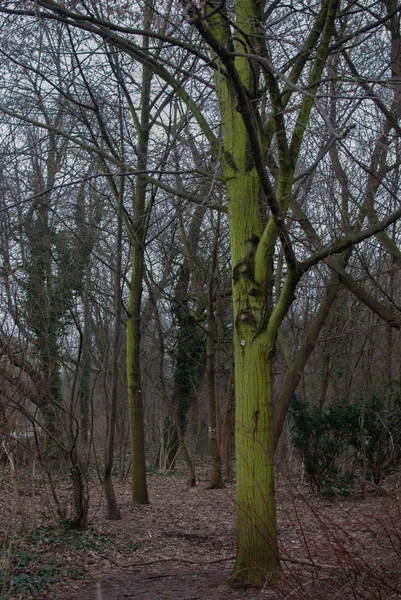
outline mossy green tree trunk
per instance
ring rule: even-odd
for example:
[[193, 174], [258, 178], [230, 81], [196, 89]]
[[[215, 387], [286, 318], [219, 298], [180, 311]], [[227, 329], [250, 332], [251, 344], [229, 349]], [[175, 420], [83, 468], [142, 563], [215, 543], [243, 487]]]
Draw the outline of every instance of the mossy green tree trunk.
[[[229, 204], [229, 217], [233, 274], [234, 346], [236, 413], [237, 546], [237, 556], [232, 583], [245, 584], [257, 583], [266, 579], [268, 571], [275, 571], [279, 565], [277, 542], [274, 485], [273, 441], [272, 432], [273, 381], [272, 362], [276, 330], [267, 328], [272, 309], [272, 287], [273, 279], [271, 255], [275, 247], [272, 243], [269, 256], [262, 257], [263, 265], [256, 269], [257, 251], [262, 233], [259, 217], [259, 179], [251, 158], [243, 119], [237, 110], [235, 94], [227, 87], [221, 106], [226, 149], [234, 162], [225, 166]], [[247, 66], [244, 61], [243, 76], [247, 80]]]
[[[258, 182], [253, 169], [249, 174], [244, 169], [235, 177], [235, 199], [230, 205], [230, 220], [233, 269], [234, 343], [236, 413], [236, 470], [237, 492], [237, 557], [233, 577], [234, 583], [257, 583], [265, 579], [268, 571], [275, 571], [279, 566], [277, 542], [274, 485], [273, 440], [272, 433], [273, 379], [272, 362], [276, 331], [268, 332], [264, 323], [271, 311], [271, 287], [255, 280], [255, 247], [260, 233], [257, 215]], [[253, 208], [254, 216], [250, 213], [249, 208]]]
[[[295, 288], [302, 274], [292, 249], [285, 223], [285, 217], [291, 200], [295, 166], [313, 101], [309, 96], [304, 98], [294, 128], [287, 133], [284, 111], [290, 93], [280, 93], [277, 82], [262, 61], [255, 61], [251, 57], [269, 57], [265, 35], [260, 26], [264, 12], [262, 3], [245, 0], [236, 0], [236, 34], [234, 42], [223, 14], [216, 11], [207, 19], [195, 18], [194, 23], [225, 71], [224, 77], [219, 70], [215, 78], [219, 101], [224, 141], [224, 149], [222, 165], [226, 181], [233, 276], [234, 344], [236, 411], [237, 553], [232, 582], [235, 586], [261, 584], [279, 568], [277, 541], [274, 483], [273, 358], [278, 330], [294, 298]], [[337, 2], [328, 0], [323, 3], [303, 56], [293, 68], [290, 78], [296, 81], [313, 46], [320, 40], [315, 61], [309, 74], [310, 88], [313, 93], [319, 81], [328, 55], [328, 45], [332, 35]], [[262, 72], [271, 100], [271, 118], [263, 130], [254, 107]], [[287, 274], [280, 295], [273, 296], [274, 276], [274, 249], [280, 242], [286, 259]], [[274, 136], [277, 153], [277, 163], [275, 189], [271, 184], [265, 168], [266, 153]], [[271, 210], [266, 226], [260, 201]]]
[[[256, 253], [262, 233], [259, 215], [259, 177], [254, 165], [245, 124], [238, 107], [237, 93], [229, 80], [218, 81], [225, 150], [229, 157], [224, 163], [224, 171], [227, 183], [227, 191], [233, 277], [234, 343], [236, 414], [236, 472], [237, 554], [232, 583], [240, 585], [256, 584], [265, 580], [268, 573], [277, 570], [279, 565], [277, 545], [272, 432], [273, 376], [271, 363], [275, 340], [275, 332], [269, 332], [267, 326], [272, 307], [272, 285], [271, 257], [275, 243], [270, 246], [270, 256], [263, 257], [263, 267], [260, 274], [256, 272]], [[250, 92], [255, 77], [248, 60], [238, 59], [235, 67], [241, 78], [241, 85]], [[238, 18], [242, 25], [253, 13], [252, 3], [240, 2]], [[225, 38], [224, 26], [221, 22], [215, 24], [214, 33], [226, 47], [229, 42]]]

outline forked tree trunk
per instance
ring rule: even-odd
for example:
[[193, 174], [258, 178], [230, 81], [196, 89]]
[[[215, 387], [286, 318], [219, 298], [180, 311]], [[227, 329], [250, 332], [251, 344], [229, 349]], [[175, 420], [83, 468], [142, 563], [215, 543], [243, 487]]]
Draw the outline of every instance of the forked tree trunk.
[[254, 172], [246, 173], [244, 168], [236, 183], [236, 202], [230, 204], [230, 218], [233, 264], [234, 344], [236, 411], [235, 415], [236, 431], [236, 497], [237, 553], [232, 581], [234, 585], [253, 585], [265, 580], [269, 572], [277, 571], [279, 564], [277, 542], [274, 479], [273, 410], [273, 383], [272, 360], [275, 338], [268, 333], [263, 325], [263, 319], [269, 316], [271, 298], [268, 290], [261, 290], [254, 280], [255, 264], [255, 247], [258, 225], [245, 209], [253, 197], [255, 203], [254, 214], [258, 215], [256, 206], [258, 184]]
[[[273, 364], [274, 347], [278, 330], [293, 301], [297, 283], [301, 277], [284, 222], [291, 201], [295, 167], [312, 107], [312, 99], [305, 97], [289, 145], [283, 113], [291, 93], [282, 94], [272, 74], [264, 70], [265, 80], [272, 102], [272, 117], [264, 137], [259, 138], [260, 124], [249, 99], [256, 97], [259, 87], [259, 63], [246, 56], [247, 51], [267, 57], [266, 37], [259, 24], [264, 10], [261, 4], [252, 0], [237, 0], [235, 7], [236, 36], [234, 41], [224, 18], [216, 11], [206, 24], [199, 18], [194, 24], [220, 61], [229, 76], [216, 75], [215, 81], [219, 99], [225, 152], [221, 158], [226, 182], [233, 276], [234, 340], [236, 414], [237, 515], [237, 552], [232, 581], [234, 585], [260, 585], [279, 568], [274, 491]], [[337, 0], [325, 0], [307, 42], [308, 46], [289, 76], [297, 79], [315, 44], [321, 38], [310, 74], [310, 90], [315, 93], [328, 55], [337, 7]], [[274, 284], [273, 257], [278, 240], [282, 244], [286, 259], [287, 273], [281, 293], [273, 305], [272, 289]], [[274, 133], [278, 164], [276, 185], [274, 190], [265, 169], [265, 153]], [[261, 189], [272, 214], [266, 226], [260, 216], [259, 198]]]
[[[271, 298], [273, 279], [271, 268], [273, 247], [262, 251], [258, 265], [256, 254], [261, 234], [261, 224], [259, 218], [259, 180], [257, 171], [253, 166], [245, 124], [238, 109], [238, 100], [231, 83], [220, 80], [216, 82], [219, 87], [221, 117], [226, 151], [230, 154], [230, 160], [223, 163], [226, 182], [233, 277], [234, 345], [236, 410], [235, 414], [236, 440], [236, 510], [237, 544], [236, 560], [231, 581], [233, 585], [255, 585], [265, 581], [269, 573], [274, 573], [279, 567], [277, 543], [274, 479], [272, 410], [273, 406], [272, 356], [276, 331], [269, 333], [267, 328], [271, 310]], [[251, 35], [253, 28], [245, 23], [253, 12], [251, 2], [240, 2], [237, 17], [239, 26]], [[236, 66], [246, 87], [252, 86], [254, 74], [248, 60], [237, 58]], [[225, 38], [226, 30], [220, 21], [216, 20], [214, 32], [223, 44], [230, 43]]]

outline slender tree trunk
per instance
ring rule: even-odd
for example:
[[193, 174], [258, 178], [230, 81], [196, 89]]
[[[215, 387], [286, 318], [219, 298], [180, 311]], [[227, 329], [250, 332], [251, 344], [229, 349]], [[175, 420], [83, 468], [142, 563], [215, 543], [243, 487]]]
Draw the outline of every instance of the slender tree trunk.
[[128, 308], [127, 331], [127, 377], [130, 423], [131, 468], [132, 480], [132, 499], [135, 504], [145, 504], [149, 502], [147, 490], [145, 444], [140, 364], [140, 343], [141, 339], [140, 324], [140, 312], [142, 293], [143, 261], [143, 250], [140, 244], [134, 239], [132, 251], [132, 272]]
[[23, 528], [25, 519], [24, 510], [23, 504], [21, 499], [20, 488], [18, 480], [17, 470], [15, 464], [12, 452], [9, 447], [9, 444], [3, 439], [2, 446], [9, 462], [10, 466], [11, 475], [14, 498], [16, 504], [17, 514], [20, 515], [21, 521], [21, 528]]
[[329, 386], [330, 376], [331, 371], [330, 370], [331, 356], [330, 341], [326, 345], [325, 353], [323, 361], [323, 370], [322, 379], [319, 396], [319, 400], [318, 405], [320, 410], [322, 410], [325, 404], [328, 390]]
[[[378, 443], [378, 447], [376, 453], [373, 476], [377, 494], [382, 493], [382, 487], [385, 476], [386, 462], [388, 454], [389, 436], [389, 432], [388, 425], [393, 397], [393, 370], [392, 366], [393, 346], [393, 328], [388, 324], [386, 324], [386, 348], [387, 359], [385, 367], [385, 384], [382, 391], [383, 402], [382, 423], [382, 427]], [[392, 257], [391, 271], [389, 285], [389, 298], [392, 302], [394, 298], [394, 279], [395, 259]]]
[[213, 300], [208, 309], [207, 351], [207, 385], [208, 407], [208, 433], [212, 464], [212, 469], [210, 485], [210, 489], [218, 489], [224, 487], [222, 475], [221, 458], [217, 434], [216, 387], [215, 357], [216, 349], [216, 324], [213, 312]]
[[80, 439], [83, 449], [88, 444], [89, 422], [89, 407], [91, 387], [91, 346], [90, 342], [91, 336], [91, 317], [90, 312], [89, 299], [87, 295], [90, 269], [88, 269], [84, 295], [84, 321], [82, 335], [82, 348], [78, 392], [79, 414], [79, 429]]
[[87, 486], [87, 466], [82, 463], [75, 446], [70, 454], [72, 466], [71, 465], [70, 473], [72, 484], [74, 504], [74, 516], [70, 523], [73, 528], [82, 529], [86, 526], [89, 506], [89, 498]]
[[219, 447], [217, 431], [217, 406], [216, 383], [216, 370], [215, 365], [217, 342], [217, 326], [215, 314], [215, 309], [214, 294], [215, 288], [214, 284], [216, 275], [217, 263], [217, 255], [219, 239], [220, 218], [218, 217], [214, 241], [211, 264], [211, 273], [209, 283], [207, 317], [207, 385], [208, 407], [208, 433], [212, 464], [212, 471], [210, 485], [210, 489], [216, 489], [224, 487], [222, 475], [221, 458]]
[[115, 435], [116, 425], [119, 367], [118, 363], [122, 304], [121, 283], [122, 234], [123, 219], [122, 221], [123, 195], [124, 186], [122, 181], [118, 201], [118, 214], [117, 237], [116, 243], [117, 251], [114, 279], [115, 307], [114, 330], [112, 352], [112, 362], [111, 385], [110, 402], [107, 432], [107, 441], [105, 457], [104, 482], [104, 489], [107, 506], [107, 519], [119, 520], [120, 516], [118, 508], [112, 478], [112, 471], [114, 459]]
[[[145, 504], [149, 502], [147, 489], [146, 472], [145, 437], [143, 413], [143, 403], [141, 383], [140, 353], [141, 337], [141, 311], [142, 289], [144, 269], [144, 257], [148, 212], [146, 205], [146, 194], [147, 182], [143, 174], [147, 169], [149, 139], [152, 72], [147, 66], [143, 66], [142, 75], [141, 114], [138, 135], [138, 151], [136, 187], [134, 194], [134, 211], [132, 245], [131, 278], [129, 294], [127, 326], [127, 377], [130, 424], [131, 467], [132, 481], [132, 499], [135, 504]], [[144, 19], [144, 28], [149, 29], [151, 25], [153, 7], [150, 3], [146, 5]], [[143, 36], [143, 48], [145, 52], [149, 47], [149, 37]]]
[[231, 366], [226, 396], [225, 412], [220, 443], [220, 454], [224, 458], [226, 474], [226, 479], [230, 482], [232, 481], [231, 450], [233, 418], [233, 394], [234, 370], [234, 365]]

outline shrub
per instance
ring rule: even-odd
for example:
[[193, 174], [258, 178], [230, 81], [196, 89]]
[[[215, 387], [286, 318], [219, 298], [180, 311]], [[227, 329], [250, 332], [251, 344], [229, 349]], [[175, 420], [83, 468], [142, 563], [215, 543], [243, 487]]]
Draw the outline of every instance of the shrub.
[[303, 461], [307, 479], [313, 491], [327, 497], [350, 494], [353, 486], [357, 469], [361, 467], [364, 453], [367, 467], [367, 477], [377, 483], [396, 468], [401, 458], [401, 405], [399, 396], [392, 399], [391, 408], [384, 420], [384, 401], [376, 396], [366, 401], [362, 398], [353, 403], [346, 400], [327, 406], [322, 410], [315, 406], [301, 400], [294, 396], [291, 406], [290, 413], [292, 424], [293, 442]]

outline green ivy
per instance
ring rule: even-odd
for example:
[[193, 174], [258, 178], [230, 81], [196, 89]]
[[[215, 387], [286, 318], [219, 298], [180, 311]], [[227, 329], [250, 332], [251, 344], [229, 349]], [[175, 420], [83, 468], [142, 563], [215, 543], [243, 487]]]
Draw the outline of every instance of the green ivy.
[[174, 353], [176, 374], [182, 393], [182, 405], [180, 408], [180, 416], [183, 421], [182, 425], [185, 430], [185, 419], [190, 401], [190, 397], [194, 384], [198, 379], [199, 364], [205, 351], [205, 333], [199, 325], [198, 320], [194, 312], [188, 309], [178, 306], [173, 311], [176, 323], [177, 331], [177, 338], [176, 349]]
[[[351, 493], [357, 471], [362, 466], [363, 442], [368, 470], [367, 476], [375, 481], [375, 470], [377, 470], [377, 457], [380, 440], [383, 432], [383, 418], [384, 403], [381, 398], [374, 396], [365, 401], [362, 397], [353, 403], [344, 400], [335, 404], [330, 404], [322, 410], [317, 407], [301, 400], [294, 395], [290, 409], [290, 418], [292, 422], [293, 442], [303, 461], [306, 477], [312, 491], [327, 497], [339, 495], [347, 496]], [[380, 466], [382, 470], [382, 477], [393, 471], [401, 459], [401, 403], [398, 395], [391, 400], [392, 409], [386, 426], [391, 442], [385, 449], [385, 458]], [[363, 435], [360, 427], [363, 419]]]

